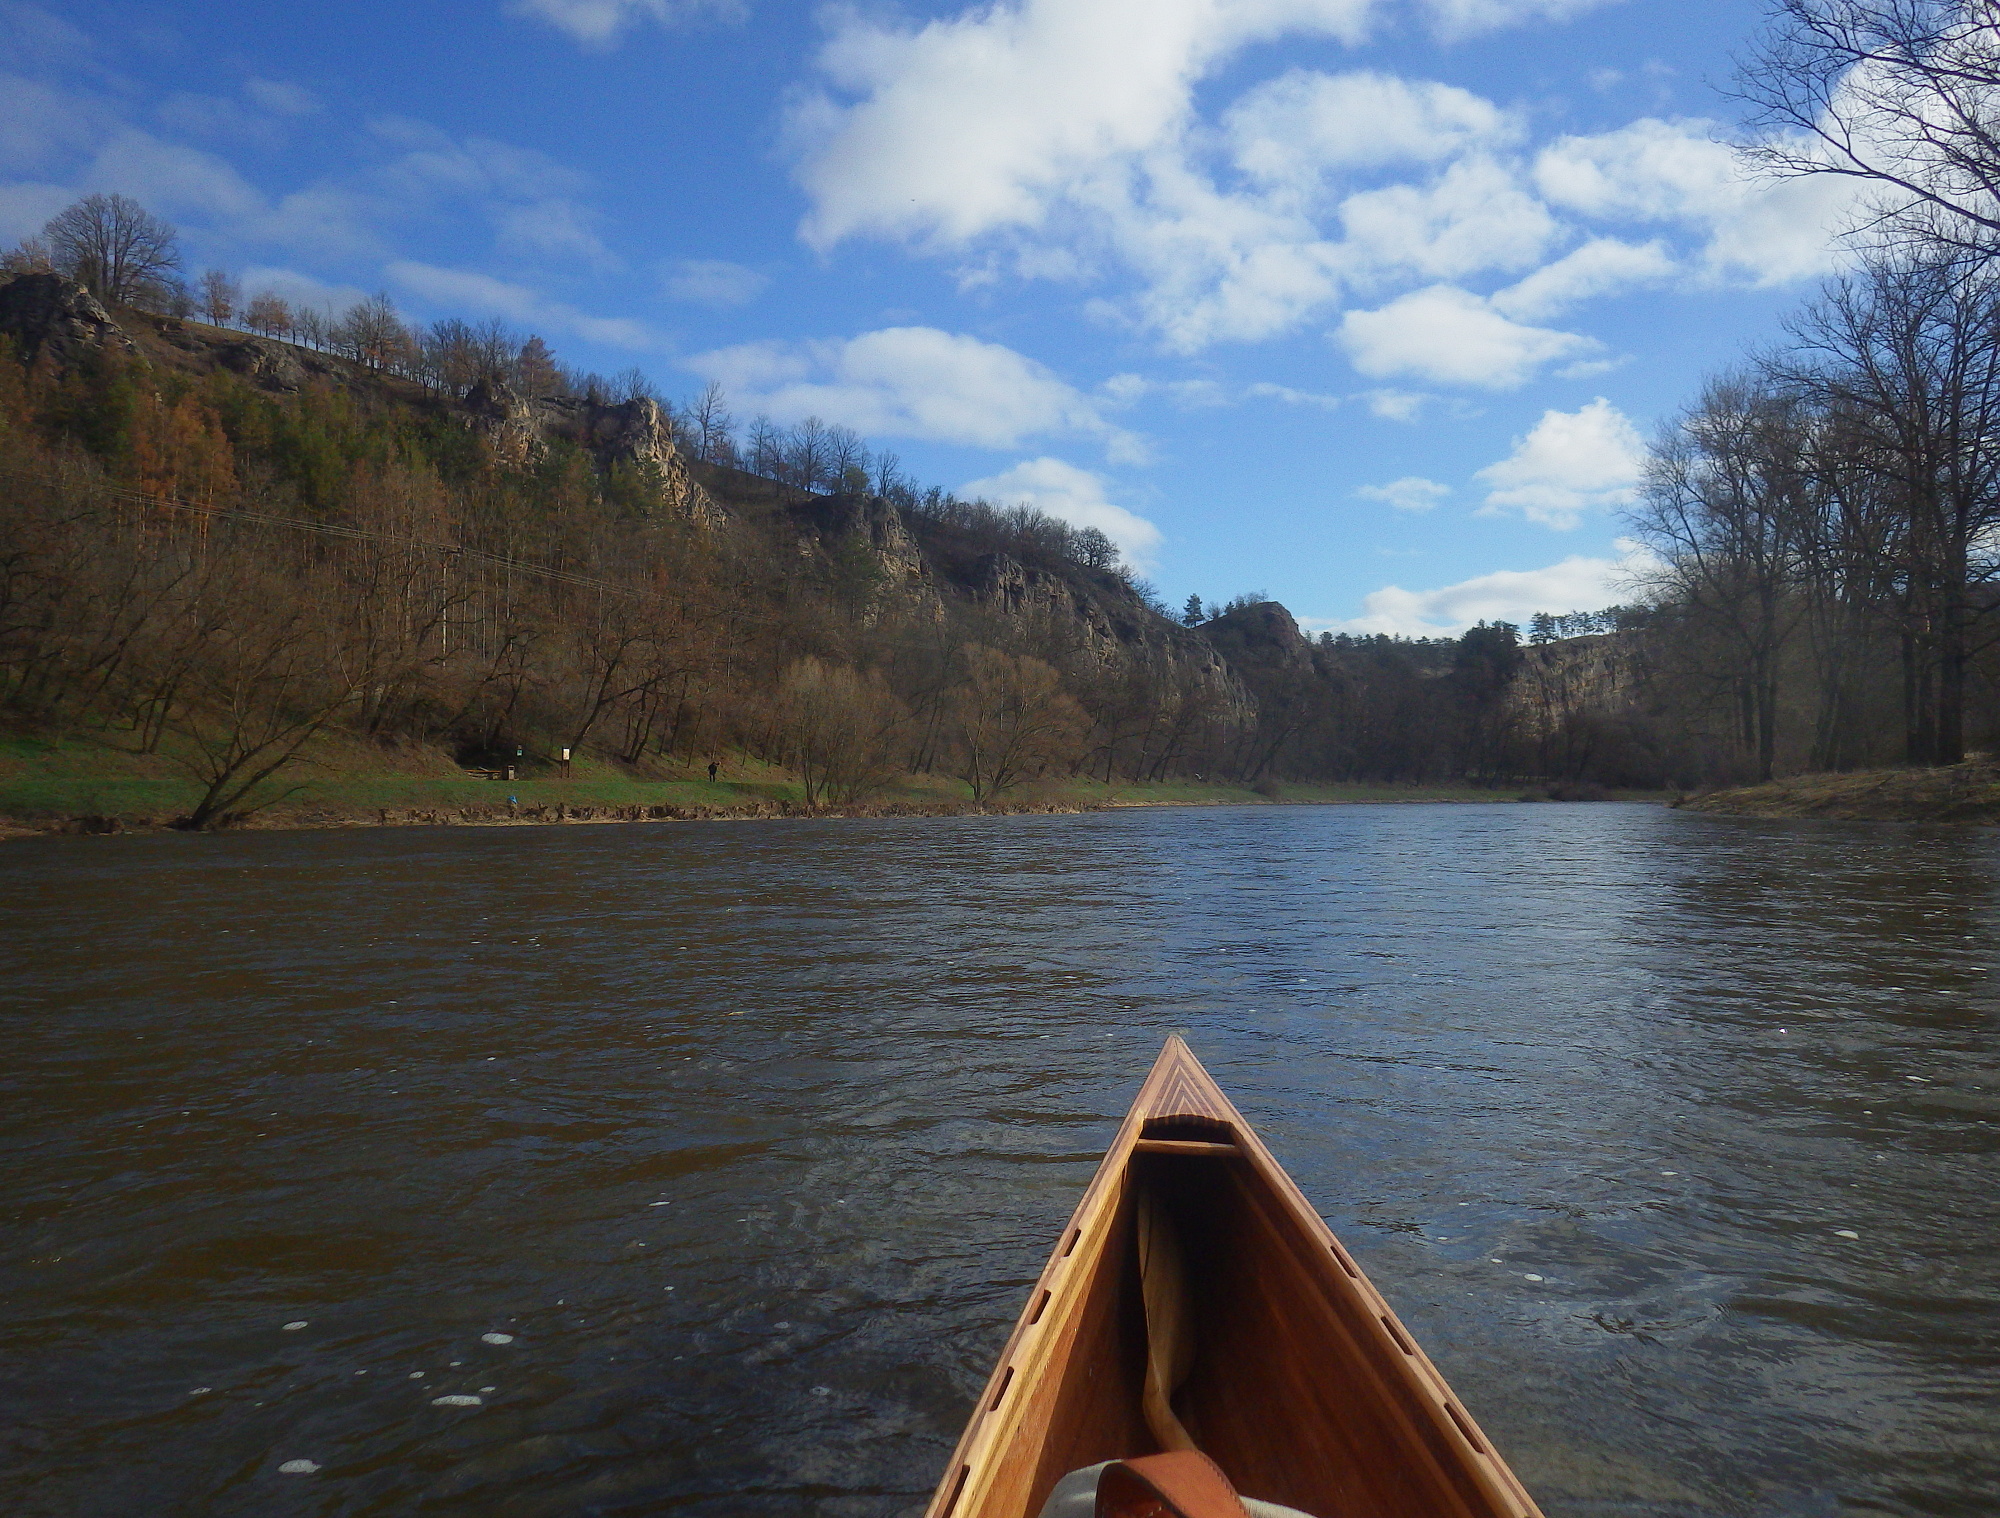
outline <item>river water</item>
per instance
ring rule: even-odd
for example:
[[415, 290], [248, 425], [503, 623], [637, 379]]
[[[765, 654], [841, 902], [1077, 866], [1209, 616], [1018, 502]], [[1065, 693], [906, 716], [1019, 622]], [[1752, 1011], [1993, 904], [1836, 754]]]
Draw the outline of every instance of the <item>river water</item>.
[[689, 824], [29, 840], [0, 847], [8, 932], [0, 943], [0, 1507], [13, 1518], [155, 1515], [909, 1515], [919, 1511], [1028, 1286], [1165, 1034], [1181, 1031], [1349, 1245], [1552, 1516], [1978, 1514], [2000, 1512], [2000, 841], [1986, 831], [1726, 820], [1641, 805], [1159, 809], [1072, 817]]

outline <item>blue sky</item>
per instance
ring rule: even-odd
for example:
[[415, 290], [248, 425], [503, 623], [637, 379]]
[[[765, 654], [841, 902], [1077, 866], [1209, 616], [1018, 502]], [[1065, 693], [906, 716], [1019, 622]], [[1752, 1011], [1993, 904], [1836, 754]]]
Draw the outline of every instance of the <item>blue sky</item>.
[[41, 9], [0, 1], [0, 237], [21, 238], [81, 191], [122, 190], [178, 224], [192, 270], [217, 265], [290, 296], [338, 302], [385, 289], [410, 318], [499, 316], [544, 336], [569, 363], [610, 373], [637, 364], [673, 395], [721, 380], [739, 417], [821, 415], [897, 452], [917, 480], [1042, 507], [1110, 532], [1171, 601], [1266, 590], [1312, 626], [1420, 633], [1617, 601], [1631, 557], [1621, 522], [1644, 438], [1712, 371], [1764, 340], [1829, 267], [1839, 185], [1746, 183], [1728, 155], [1730, 59], [1755, 36], [1761, 7], [1690, 0], [1003, 0], [989, 5], [819, 6], [761, 0], [461, 0], [424, 6], [75, 3]]

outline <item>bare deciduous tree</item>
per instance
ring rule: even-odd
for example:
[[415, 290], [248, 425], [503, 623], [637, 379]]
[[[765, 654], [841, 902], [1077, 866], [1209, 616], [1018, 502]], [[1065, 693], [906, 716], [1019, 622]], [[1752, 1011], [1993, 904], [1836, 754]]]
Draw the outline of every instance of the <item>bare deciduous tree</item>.
[[1654, 449], [1641, 503], [1632, 516], [1641, 537], [1659, 554], [1662, 592], [1715, 627], [1723, 662], [1719, 675], [1738, 705], [1743, 741], [1760, 780], [1771, 779], [1776, 756], [1781, 662], [1804, 606], [1799, 595], [1814, 527], [1800, 468], [1804, 423], [1793, 395], [1739, 376], [1711, 381], [1698, 402], [1681, 415]]
[[293, 330], [293, 315], [287, 302], [271, 292], [259, 292], [251, 297], [244, 311], [243, 320], [248, 329], [273, 337], [287, 335]]
[[176, 228], [122, 194], [92, 194], [65, 209], [47, 223], [43, 233], [56, 264], [105, 300], [128, 305], [164, 288], [180, 267]]
[[416, 347], [387, 293], [378, 293], [353, 306], [338, 324], [336, 342], [343, 352], [372, 368], [389, 369], [405, 367]]
[[726, 395], [719, 382], [710, 381], [685, 413], [689, 421], [698, 455], [703, 460], [714, 463], [727, 463], [734, 454], [733, 418], [727, 408]]
[[10, 274], [51, 272], [56, 267], [48, 243], [40, 237], [27, 237], [16, 245], [0, 253], [0, 273]]
[[201, 313], [207, 321], [215, 325], [227, 325], [237, 312], [242, 300], [240, 285], [223, 270], [210, 268], [203, 274], [199, 288]]
[[870, 676], [811, 657], [793, 664], [779, 689], [779, 706], [808, 809], [817, 810], [828, 799], [849, 804], [882, 787], [898, 769], [899, 732], [907, 714], [879, 676]]
[[665, 397], [658, 385], [638, 366], [630, 366], [612, 377], [612, 385], [616, 399], [621, 402], [639, 399], [647, 399], [664, 408]]
[[330, 584], [313, 591], [275, 576], [249, 552], [218, 562], [193, 609], [208, 616], [208, 630], [189, 668], [175, 725], [185, 742], [179, 758], [203, 789], [200, 798], [180, 826], [197, 830], [227, 823], [251, 802], [259, 787], [292, 764], [355, 695], [355, 684], [341, 648], [340, 599]]
[[867, 490], [872, 458], [863, 440], [850, 428], [835, 426], [827, 430], [827, 475], [836, 489], [850, 493], [861, 493]]
[[1067, 769], [1077, 761], [1089, 722], [1055, 670], [1040, 660], [1010, 655], [990, 648], [967, 649], [965, 679], [952, 696], [948, 751], [951, 771], [967, 784], [978, 805], [1030, 778]]
[[1894, 238], [1986, 255], [2000, 239], [2000, 8], [1990, 0], [1778, 0], [1768, 34], [1740, 72], [1736, 93], [1752, 107], [1756, 136], [1742, 147], [1750, 163], [1777, 176], [1835, 175], [1870, 186], [1868, 224]]
[[776, 478], [783, 467], [784, 438], [782, 431], [774, 425], [768, 416], [760, 414], [750, 424], [746, 442], [745, 467], [756, 474]]
[[2000, 573], [2000, 348], [2000, 268], [1970, 268], [1947, 250], [1942, 256], [1877, 255], [1855, 276], [1837, 281], [1796, 323], [1805, 357], [1819, 360], [1810, 373], [1829, 404], [1857, 431], [1852, 466], [1872, 476], [1897, 521], [1888, 535], [1872, 532], [1869, 546], [1882, 551], [1875, 577], [1894, 605], [1902, 649], [1907, 759], [1914, 763], [1958, 763], [1964, 758], [1967, 669], [1992, 603], [1985, 589]]

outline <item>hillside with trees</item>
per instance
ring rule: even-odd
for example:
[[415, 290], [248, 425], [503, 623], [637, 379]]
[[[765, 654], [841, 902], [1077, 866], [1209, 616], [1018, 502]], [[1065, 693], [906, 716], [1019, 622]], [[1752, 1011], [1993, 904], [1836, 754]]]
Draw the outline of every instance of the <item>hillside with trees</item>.
[[375, 745], [440, 745], [468, 767], [588, 750], [642, 775], [682, 773], [733, 752], [795, 774], [808, 805], [851, 803], [903, 775], [951, 776], [976, 803], [1047, 778], [1414, 781], [1518, 775], [1508, 693], [1519, 654], [1511, 627], [1431, 643], [1302, 636], [1286, 610], [1256, 597], [1172, 617], [1098, 531], [913, 484], [894, 457], [813, 418], [784, 430], [759, 417], [740, 430], [715, 388], [677, 408], [635, 373], [612, 379], [567, 370], [539, 337], [451, 320], [414, 330], [380, 297], [338, 314], [297, 310], [210, 270], [190, 289], [173, 266], [171, 232], [119, 197], [100, 197], [56, 218], [46, 243], [13, 250], [0, 291], [0, 421], [8, 534], [0, 581], [0, 698], [17, 732], [106, 734], [142, 753], [173, 749], [201, 782], [190, 825], [205, 826], [252, 805], [295, 755], [332, 729]]

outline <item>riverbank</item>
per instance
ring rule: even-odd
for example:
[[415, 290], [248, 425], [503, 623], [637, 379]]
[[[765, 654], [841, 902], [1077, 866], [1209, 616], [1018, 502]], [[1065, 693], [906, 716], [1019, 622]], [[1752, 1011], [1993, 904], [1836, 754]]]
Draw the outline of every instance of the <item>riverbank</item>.
[[[467, 770], [438, 749], [411, 746], [385, 749], [334, 738], [273, 784], [230, 826], [260, 830], [392, 826], [490, 826], [834, 816], [881, 817], [1009, 813], [1070, 813], [1138, 806], [1495, 802], [1522, 799], [1517, 791], [1441, 785], [1238, 785], [1186, 780], [1139, 784], [1077, 779], [1023, 786], [976, 805], [959, 781], [942, 776], [907, 776], [858, 802], [809, 808], [797, 777], [744, 756], [728, 756], [710, 780], [705, 767], [643, 771], [595, 757], [578, 760], [566, 777], [554, 766], [530, 765], [511, 781]], [[192, 810], [202, 791], [184, 764], [172, 753], [146, 755], [101, 739], [0, 739], [0, 836], [165, 831]]]
[[1687, 799], [1679, 804], [1685, 810], [1720, 815], [1763, 818], [1816, 817], [1837, 820], [1905, 821], [2000, 824], [2000, 766], [1983, 760], [1949, 767], [1802, 775]]

